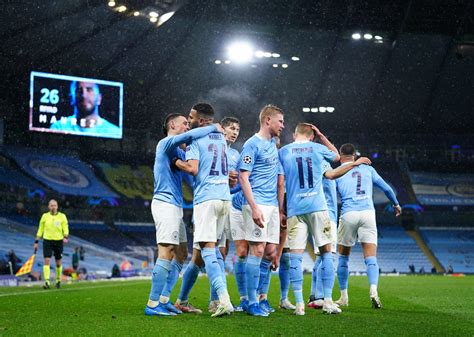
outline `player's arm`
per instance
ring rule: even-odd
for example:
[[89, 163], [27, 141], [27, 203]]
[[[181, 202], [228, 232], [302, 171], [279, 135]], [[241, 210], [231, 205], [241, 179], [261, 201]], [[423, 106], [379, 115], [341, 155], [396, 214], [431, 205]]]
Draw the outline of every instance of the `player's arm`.
[[39, 225], [39, 227], [36, 235], [34, 244], [33, 248], [36, 249], [38, 248], [39, 239], [43, 236], [44, 232], [45, 220], [45, 216], [44, 213], [40, 220]]
[[328, 149], [336, 154], [336, 155], [333, 160], [333, 162], [336, 162], [340, 160], [340, 156], [338, 150], [317, 127], [311, 124], [310, 124], [314, 133], [315, 133], [315, 136], [319, 138], [321, 144], [325, 145]]
[[241, 186], [244, 195], [251, 209], [252, 213], [252, 218], [256, 225], [262, 228], [264, 227], [264, 220], [263, 215], [261, 211], [258, 207], [254, 199], [249, 179], [251, 171], [241, 170], [239, 177], [239, 182]]
[[284, 175], [280, 174], [279, 176], [278, 174], [278, 182], [277, 195], [279, 208], [280, 220], [280, 230], [286, 229], [288, 227], [287, 226], [284, 201], [285, 187], [285, 180]]
[[165, 151], [168, 153], [172, 151], [179, 145], [184, 143], [188, 143], [192, 141], [203, 137], [210, 133], [215, 132], [223, 132], [223, 130], [219, 123], [218, 123], [205, 127], [196, 128], [176, 136], [170, 137], [170, 139], [165, 146]]
[[198, 172], [199, 162], [199, 160], [193, 160], [183, 161], [180, 159], [175, 159], [174, 161], [174, 165], [180, 170], [187, 173], [193, 175], [191, 176], [196, 176]]
[[373, 168], [372, 178], [374, 186], [375, 185], [381, 189], [390, 201], [392, 204], [393, 209], [394, 207], [395, 215], [397, 216], [401, 215], [402, 211], [401, 207], [392, 188], [380, 177], [377, 172]]
[[331, 180], [336, 179], [344, 175], [353, 168], [355, 167], [363, 164], [370, 165], [371, 163], [370, 159], [366, 157], [362, 157], [357, 160], [357, 161], [344, 165], [342, 165], [335, 169], [331, 169], [324, 172], [324, 177]]

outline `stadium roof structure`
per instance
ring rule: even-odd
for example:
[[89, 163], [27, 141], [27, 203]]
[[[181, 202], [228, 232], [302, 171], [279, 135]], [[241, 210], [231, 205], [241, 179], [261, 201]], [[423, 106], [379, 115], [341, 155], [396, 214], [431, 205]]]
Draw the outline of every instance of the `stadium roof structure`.
[[[0, 103], [8, 131], [13, 130], [19, 134], [27, 133], [28, 89], [29, 74], [32, 70], [125, 82], [124, 127], [133, 130], [158, 130], [163, 115], [169, 112], [187, 112], [192, 104], [204, 99], [215, 106], [219, 116], [234, 115], [241, 117], [244, 137], [255, 130], [259, 108], [268, 103], [279, 105], [287, 112], [287, 126], [302, 120], [316, 122], [325, 129], [340, 133], [347, 132], [412, 133], [416, 132], [472, 134], [472, 115], [474, 104], [474, 42], [473, 5], [471, 0], [404, 0], [400, 1], [308, 0], [223, 1], [127, 0], [38, 0], [22, 2], [5, 1], [0, 12], [0, 65], [2, 93]], [[226, 48], [234, 41], [247, 41], [253, 48], [250, 62], [238, 64], [227, 59]], [[168, 12], [167, 22], [158, 21]], [[156, 10], [156, 21], [150, 14]], [[332, 111], [318, 107], [333, 107]]]

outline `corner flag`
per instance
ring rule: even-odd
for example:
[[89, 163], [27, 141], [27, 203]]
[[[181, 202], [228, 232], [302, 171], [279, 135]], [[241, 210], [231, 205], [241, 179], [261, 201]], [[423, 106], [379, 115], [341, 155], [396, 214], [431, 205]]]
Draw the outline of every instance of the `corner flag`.
[[36, 249], [34, 253], [34, 254], [28, 258], [28, 259], [23, 265], [20, 269], [15, 275], [15, 276], [19, 276], [30, 273], [32, 271], [33, 265], [35, 259], [36, 253]]

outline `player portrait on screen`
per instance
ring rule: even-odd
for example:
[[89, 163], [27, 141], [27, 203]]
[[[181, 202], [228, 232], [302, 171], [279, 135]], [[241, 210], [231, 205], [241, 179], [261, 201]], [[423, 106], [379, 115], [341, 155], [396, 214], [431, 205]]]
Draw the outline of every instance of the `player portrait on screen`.
[[52, 124], [50, 128], [51, 130], [79, 132], [86, 133], [103, 134], [104, 136], [116, 138], [121, 136], [121, 131], [118, 126], [108, 121], [100, 116], [99, 110], [102, 100], [102, 95], [98, 83], [87, 81], [72, 81], [70, 87], [70, 103], [74, 110], [73, 115], [61, 118]]

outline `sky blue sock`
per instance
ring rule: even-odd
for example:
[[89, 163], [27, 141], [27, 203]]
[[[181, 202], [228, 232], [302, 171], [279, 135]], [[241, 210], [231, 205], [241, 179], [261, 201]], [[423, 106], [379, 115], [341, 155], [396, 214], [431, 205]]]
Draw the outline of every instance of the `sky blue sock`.
[[367, 268], [367, 274], [369, 282], [369, 285], [378, 285], [379, 273], [379, 267], [377, 262], [377, 258], [374, 256], [370, 256], [365, 259], [365, 263]]
[[217, 260], [216, 253], [216, 248], [203, 248], [201, 251], [201, 255], [205, 263], [206, 269], [207, 274], [212, 287], [213, 287], [218, 295], [220, 295], [226, 292], [226, 287], [224, 281], [223, 283], [222, 271]]
[[317, 255], [317, 258], [313, 266], [312, 272], [312, 276], [311, 291], [310, 295], [316, 297], [317, 291], [318, 291], [317, 286], [318, 276], [317, 271], [318, 273], [318, 267], [319, 267], [321, 263], [321, 259], [320, 255]]
[[339, 285], [340, 290], [344, 290], [348, 288], [348, 284], [349, 272], [348, 266], [349, 256], [339, 255], [339, 259], [338, 263], [337, 274]]
[[[316, 284], [316, 299], [323, 299], [324, 297], [324, 290], [322, 276], [322, 270], [323, 260], [322, 256], [319, 256], [318, 261], [319, 259], [318, 266], [316, 272], [317, 277]], [[333, 283], [334, 281], [334, 275], [335, 271], [334, 270], [334, 266], [332, 267], [333, 277]]]
[[246, 266], [246, 272], [245, 270], [246, 275], [248, 298], [250, 305], [258, 302], [257, 297], [257, 290], [259, 282], [260, 276], [260, 266], [262, 259], [253, 255], [249, 255], [247, 259]]
[[288, 294], [290, 285], [290, 253], [283, 253], [280, 259], [279, 275], [280, 281], [280, 301], [281, 301], [288, 298]]
[[247, 297], [247, 290], [246, 275], [245, 271], [246, 267], [246, 262], [247, 258], [245, 257], [238, 257], [234, 266], [234, 272], [238, 290], [240, 298], [241, 297]]
[[302, 264], [303, 254], [299, 253], [290, 253], [290, 277], [291, 285], [294, 293], [296, 304], [304, 303], [303, 298], [302, 290], [303, 286], [303, 279]]
[[[216, 257], [222, 272], [223, 278], [223, 280], [227, 288], [227, 286], [225, 274], [225, 266], [223, 257], [220, 251], [219, 247], [216, 247]], [[210, 288], [210, 301], [213, 301], [218, 300], [218, 296], [216, 291], [211, 285]]]
[[186, 269], [183, 274], [181, 287], [179, 297], [178, 297], [180, 301], [184, 302], [188, 300], [188, 297], [191, 290], [195, 283], [200, 271], [200, 269], [192, 260], [188, 265]]
[[331, 252], [327, 252], [322, 255], [322, 262], [320, 267], [321, 271], [321, 275], [322, 284], [324, 291], [324, 298], [332, 298], [332, 294], [334, 283], [335, 276], [334, 273], [334, 269], [333, 256]]
[[168, 277], [164, 288], [161, 295], [166, 297], [170, 297], [172, 291], [178, 279], [183, 266], [184, 265], [180, 263], [173, 259], [171, 263], [171, 269], [168, 275]]
[[258, 294], [268, 294], [268, 292], [270, 284], [271, 276], [271, 272], [270, 268], [272, 261], [267, 260], [262, 258], [260, 266], [260, 278], [258, 288]]
[[160, 296], [166, 283], [169, 272], [171, 268], [171, 261], [163, 259], [157, 259], [152, 273], [152, 284], [150, 293], [149, 298], [152, 301], [159, 301]]

